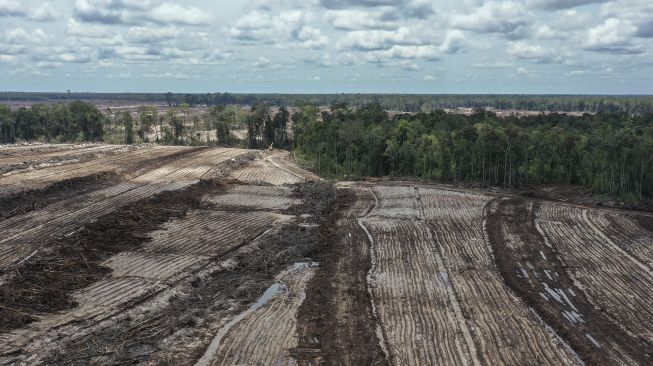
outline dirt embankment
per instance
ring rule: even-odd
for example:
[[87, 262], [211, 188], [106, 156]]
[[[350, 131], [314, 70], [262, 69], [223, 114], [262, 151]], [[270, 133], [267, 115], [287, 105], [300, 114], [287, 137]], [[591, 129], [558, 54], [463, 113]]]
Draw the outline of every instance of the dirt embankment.
[[552, 244], [546, 241], [538, 230], [535, 221], [539, 203], [519, 198], [493, 200], [489, 207], [487, 215], [487, 231], [497, 265], [506, 284], [554, 330], [580, 357], [587, 365], [599, 365], [614, 364], [625, 358], [630, 359], [642, 365], [650, 364], [653, 347], [640, 338], [629, 335], [604, 310], [590, 303], [585, 294], [568, 275], [568, 271], [574, 269], [566, 267], [560, 254]]

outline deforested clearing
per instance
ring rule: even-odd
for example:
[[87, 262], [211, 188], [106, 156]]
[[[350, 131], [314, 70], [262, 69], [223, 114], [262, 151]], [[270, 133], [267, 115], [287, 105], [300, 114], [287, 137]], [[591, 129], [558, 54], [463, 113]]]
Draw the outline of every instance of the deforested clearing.
[[305, 169], [286, 151], [227, 148], [86, 144], [46, 145], [0, 146], [0, 364], [33, 365], [161, 365], [648, 365], [653, 363], [653, 214], [647, 213], [533, 198], [519, 194], [404, 181], [327, 182]]

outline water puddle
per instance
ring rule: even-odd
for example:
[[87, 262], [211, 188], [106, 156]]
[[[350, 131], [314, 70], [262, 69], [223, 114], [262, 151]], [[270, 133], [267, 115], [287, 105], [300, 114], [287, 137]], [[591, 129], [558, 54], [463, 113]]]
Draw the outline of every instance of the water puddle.
[[306, 269], [319, 266], [319, 262], [315, 262], [308, 260], [310, 261], [301, 262], [297, 262], [293, 264], [293, 269]]
[[[288, 290], [287, 286], [282, 283], [278, 282], [273, 284], [265, 290], [261, 296], [244, 311], [239, 314], [221, 328], [219, 330], [205, 352], [201, 359], [196, 362], [195, 366], [209, 366], [212, 360], [218, 352], [221, 341], [235, 325], [264, 306], [278, 295]], [[283, 277], [283, 273], [287, 273], [289, 271], [299, 271], [313, 267], [317, 267], [319, 263], [313, 261], [309, 259], [309, 260], [294, 263], [287, 271], [282, 273], [279, 277]]]
[[600, 344], [588, 333], [585, 334], [585, 335], [597, 348], [601, 348]]
[[266, 304], [276, 295], [287, 290], [286, 286], [280, 283], [275, 283], [268, 288], [249, 308], [250, 311], [254, 311], [257, 310]]
[[448, 282], [449, 277], [448, 272], [440, 272], [440, 276], [445, 283]]

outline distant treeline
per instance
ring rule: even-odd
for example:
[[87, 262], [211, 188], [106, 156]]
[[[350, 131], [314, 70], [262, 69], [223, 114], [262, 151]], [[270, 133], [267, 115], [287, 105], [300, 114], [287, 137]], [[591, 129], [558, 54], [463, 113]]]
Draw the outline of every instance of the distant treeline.
[[77, 102], [50, 105], [40, 104], [34, 105], [29, 108], [23, 107], [13, 111], [6, 105], [0, 104], [0, 143], [11, 143], [21, 140], [25, 141], [38, 140], [53, 142], [88, 141], [103, 141], [105, 117], [94, 105], [88, 103], [76, 101]]
[[390, 117], [379, 104], [374, 104], [355, 110], [343, 106], [321, 114], [320, 119], [314, 106], [303, 106], [302, 112], [294, 115], [294, 147], [298, 155], [311, 164], [318, 173], [336, 178], [374, 176], [415, 177], [446, 182], [470, 182], [489, 185], [510, 187], [545, 184], [571, 184], [584, 186], [596, 193], [605, 193], [633, 200], [653, 196], [653, 114], [633, 115], [626, 113], [610, 113], [586, 114], [580, 117], [558, 114], [503, 118], [481, 109], [469, 116], [446, 113], [442, 111]]
[[332, 106], [345, 103], [356, 109], [372, 103], [381, 105], [383, 109], [410, 112], [426, 112], [446, 108], [471, 108], [486, 107], [504, 110], [524, 110], [550, 112], [585, 112], [592, 113], [605, 112], [612, 113], [623, 112], [640, 114], [653, 112], [653, 96], [565, 95], [415, 95], [389, 94], [260, 94], [216, 93], [194, 94], [160, 93], [41, 93], [0, 92], [0, 101], [18, 101], [55, 102], [76, 100], [95, 101], [136, 101], [146, 103], [165, 103], [170, 106], [177, 106], [185, 103], [191, 106], [200, 105], [247, 105], [300, 106], [307, 103], [322, 106]]
[[249, 111], [235, 106], [217, 105], [200, 114], [191, 114], [187, 103], [183, 103], [160, 114], [154, 106], [141, 106], [137, 112], [102, 113], [94, 104], [76, 101], [71, 103], [41, 104], [11, 110], [7, 105], [0, 105], [0, 143], [35, 140], [57, 142], [105, 141], [115, 143], [157, 142], [182, 145], [237, 144], [254, 148], [273, 146], [293, 149], [321, 175], [338, 178], [355, 178], [369, 176], [413, 177], [448, 182], [465, 182], [508, 187], [560, 183], [584, 186], [596, 193], [605, 193], [630, 199], [653, 198], [653, 113], [633, 114], [624, 112], [588, 114], [577, 116], [556, 113], [517, 117], [502, 117], [480, 108], [470, 115], [452, 114], [439, 110], [426, 113], [389, 115], [380, 104], [374, 103], [356, 109], [344, 104], [334, 105], [329, 112], [321, 112], [317, 106], [305, 103], [292, 114], [284, 106], [273, 112], [267, 105], [255, 105]]
[[166, 109], [165, 113], [160, 113], [157, 107], [145, 105], [139, 106], [135, 113], [124, 111], [114, 113], [109, 107], [104, 114], [92, 103], [78, 101], [68, 103], [46, 104], [34, 104], [29, 107], [20, 107], [13, 110], [7, 105], [0, 104], [0, 143], [13, 143], [21, 141], [64, 142], [78, 142], [103, 141], [111, 143], [128, 144], [148, 142], [157, 142], [165, 144], [186, 145], [241, 145], [252, 148], [258, 148], [272, 146], [289, 149], [291, 142], [287, 125], [290, 120], [290, 112], [284, 107], [279, 108], [274, 112], [266, 105], [255, 105], [248, 111], [236, 106], [216, 105], [201, 113], [191, 113], [189, 105], [185, 103]]

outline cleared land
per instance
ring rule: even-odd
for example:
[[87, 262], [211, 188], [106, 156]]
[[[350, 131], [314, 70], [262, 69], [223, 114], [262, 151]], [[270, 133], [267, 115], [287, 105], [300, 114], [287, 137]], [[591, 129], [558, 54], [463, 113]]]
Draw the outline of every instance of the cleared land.
[[607, 209], [411, 182], [366, 182], [329, 184], [298, 166], [289, 153], [222, 148], [92, 145], [0, 146], [0, 364], [293, 365], [607, 365], [647, 365], [653, 363], [653, 216], [646, 213]]

